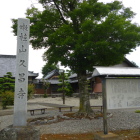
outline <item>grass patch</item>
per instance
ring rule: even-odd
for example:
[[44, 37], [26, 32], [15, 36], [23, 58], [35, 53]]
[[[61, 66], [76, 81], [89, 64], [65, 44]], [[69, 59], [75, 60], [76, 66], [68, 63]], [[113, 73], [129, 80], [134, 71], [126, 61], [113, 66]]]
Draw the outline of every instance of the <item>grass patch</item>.
[[136, 110], [135, 113], [140, 113], [140, 110]]

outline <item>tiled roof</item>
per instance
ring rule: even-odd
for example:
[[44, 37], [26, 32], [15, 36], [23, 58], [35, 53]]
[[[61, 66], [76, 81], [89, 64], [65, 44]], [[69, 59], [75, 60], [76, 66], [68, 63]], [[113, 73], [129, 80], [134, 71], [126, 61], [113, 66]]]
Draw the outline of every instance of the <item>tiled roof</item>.
[[140, 77], [140, 68], [125, 67], [120, 68], [108, 67], [95, 67], [95, 69], [92, 75], [93, 77], [98, 76], [116, 76], [114, 77], [118, 76], [122, 76], [133, 77]]
[[47, 74], [44, 78], [44, 79], [48, 79], [52, 77], [56, 72], [57, 72], [59, 71], [55, 69], [55, 70], [52, 71]]
[[4, 77], [2, 76], [6, 75], [7, 72], [11, 72], [13, 76], [14, 77], [15, 77], [16, 65], [15, 66], [16, 62], [16, 56], [14, 55], [0, 55], [0, 77]]
[[52, 79], [47, 81], [50, 82], [52, 84], [58, 84], [62, 83], [58, 81], [60, 80]]
[[69, 76], [70, 79], [73, 78], [77, 77], [77, 74], [75, 73]]
[[[112, 66], [111, 67], [134, 67], [137, 68], [137, 66], [135, 64], [129, 61], [127, 58], [124, 58], [124, 61], [122, 61], [122, 63]], [[72, 78], [76, 78], [77, 77], [77, 74], [75, 73], [71, 75], [71, 76], [69, 77], [71, 80]], [[96, 67], [95, 65], [94, 67]], [[126, 64], [124, 65], [124, 64]], [[122, 64], [122, 65], [121, 64]], [[101, 66], [102, 67], [102, 66]], [[110, 68], [110, 67], [109, 68]]]
[[[15, 77], [16, 69], [16, 55], [0, 55], [0, 77], [4, 77], [2, 76], [6, 75], [7, 72], [11, 72], [13, 77]], [[28, 76], [30, 76], [37, 77], [38, 75], [38, 73], [34, 73], [30, 71], [28, 71]]]
[[32, 72], [34, 71], [28, 71], [28, 76], [36, 77], [40, 74], [36, 73]]

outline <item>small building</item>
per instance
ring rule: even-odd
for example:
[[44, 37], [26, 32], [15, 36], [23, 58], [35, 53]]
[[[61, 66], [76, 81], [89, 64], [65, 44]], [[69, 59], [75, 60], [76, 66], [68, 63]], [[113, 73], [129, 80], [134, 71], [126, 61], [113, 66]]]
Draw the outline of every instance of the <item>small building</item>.
[[[89, 80], [89, 87], [90, 87], [89, 91], [91, 94], [95, 94], [96, 97], [97, 94], [100, 95], [102, 94], [102, 83], [100, 77], [92, 77], [93, 72], [89, 72], [88, 74], [87, 72], [87, 80]], [[137, 68], [137, 66], [133, 63], [129, 61], [129, 60], [125, 58], [123, 62], [122, 60], [122, 63], [118, 64], [113, 66], [107, 67], [109, 69], [114, 67], [115, 68], [122, 68], [126, 67]], [[74, 74], [69, 77], [69, 81], [71, 84], [73, 88], [74, 93], [79, 93], [79, 89], [77, 75], [78, 74]]]
[[[56, 69], [52, 71], [47, 74], [44, 78], [40, 79], [38, 79], [34, 80], [36, 90], [36, 94], [43, 94], [45, 93], [49, 95], [54, 95], [59, 94], [58, 90], [59, 86], [58, 84], [60, 83], [59, 81], [59, 77], [60, 73], [59, 75], [59, 70]], [[44, 85], [45, 83], [49, 83], [49, 85], [47, 89], [46, 90]]]
[[[113, 66], [107, 67], [106, 68], [111, 71], [113, 67], [114, 68], [136, 68], [137, 70], [137, 66], [133, 63], [129, 61], [129, 60], [125, 58], [125, 60], [121, 63]], [[94, 77], [93, 76], [92, 81], [94, 81], [93, 88], [93, 93], [101, 94], [102, 92], [102, 82], [100, 77]], [[95, 66], [94, 68], [102, 68], [99, 66], [100, 67], [96, 66], [98, 67]]]
[[[104, 100], [104, 101], [107, 100], [107, 108], [110, 109], [129, 108], [131, 108], [140, 107], [140, 68], [128, 67], [96, 67], [92, 75], [93, 77], [97, 77], [101, 79], [103, 82], [103, 87], [101, 90]], [[102, 90], [103, 88], [103, 92]]]

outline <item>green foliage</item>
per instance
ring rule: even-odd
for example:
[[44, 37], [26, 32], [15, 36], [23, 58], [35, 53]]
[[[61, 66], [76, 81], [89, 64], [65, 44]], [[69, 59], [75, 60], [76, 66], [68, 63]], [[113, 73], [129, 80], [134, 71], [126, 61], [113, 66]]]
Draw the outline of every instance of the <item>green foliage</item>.
[[6, 76], [5, 74], [4, 77], [0, 78], [0, 94], [8, 90], [9, 91], [14, 91], [15, 81], [12, 77], [12, 73], [11, 72], [7, 72]]
[[[74, 72], [79, 73], [82, 71], [89, 70], [89, 71], [93, 70], [93, 65], [113, 65], [119, 63], [123, 60], [125, 54], [127, 54], [138, 45], [140, 44], [140, 35], [139, 33], [140, 29], [138, 25], [130, 23], [135, 14], [128, 8], [123, 7], [122, 3], [118, 1], [113, 2], [105, 4], [96, 0], [81, 1], [77, 0], [74, 1], [70, 0], [64, 1], [60, 1], [40, 0], [39, 2], [43, 5], [44, 9], [42, 12], [35, 8], [28, 9], [26, 13], [27, 18], [29, 18], [31, 22], [31, 36], [30, 41], [34, 48], [36, 49], [44, 47], [48, 49], [44, 54], [49, 63], [56, 63], [60, 61], [62, 65], [70, 67]], [[14, 27], [15, 23], [13, 19], [13, 24], [14, 32], [16, 31]]]
[[55, 69], [59, 69], [58, 66], [54, 64], [49, 64], [47, 63], [43, 66], [42, 71], [43, 77], [44, 77], [50, 72]]
[[71, 86], [69, 82], [67, 81], [70, 74], [71, 73], [64, 73], [64, 72], [60, 74], [59, 78], [59, 82], [62, 82], [59, 84], [60, 88], [58, 88], [59, 93], [60, 92], [64, 92], [64, 94], [68, 96], [72, 96], [73, 91]]
[[6, 109], [7, 105], [13, 105], [14, 99], [14, 93], [15, 81], [12, 77], [12, 73], [11, 72], [7, 72], [5, 76], [4, 74], [4, 77], [0, 78], [0, 96], [2, 103], [3, 110], [4, 109]]
[[1, 94], [6, 91], [8, 90], [9, 91], [14, 91], [15, 83], [15, 81], [12, 77], [12, 73], [11, 72], [7, 72], [5, 76], [4, 74], [4, 77], [0, 78], [0, 94]]
[[[43, 87], [45, 92], [43, 93], [46, 94], [47, 94], [47, 88], [48, 90], [50, 86], [50, 82], [47, 81], [47, 79], [42, 79], [43, 83]], [[44, 96], [46, 96], [45, 94]]]
[[2, 104], [3, 109], [6, 109], [8, 105], [13, 105], [14, 103], [14, 92], [10, 91], [6, 91], [4, 92], [3, 92], [0, 96]]
[[140, 113], [140, 110], [136, 110], [135, 113]]
[[43, 96], [45, 98], [49, 97], [48, 96], [46, 92]]
[[51, 83], [46, 80], [43, 81], [43, 86], [45, 90], [49, 88], [50, 84]]
[[48, 79], [44, 80], [46, 79], [42, 79], [43, 81], [43, 87], [45, 92], [44, 93], [43, 97], [46, 98], [48, 97], [47, 90], [48, 88], [49, 90], [50, 84], [51, 83], [46, 80]]
[[71, 87], [70, 83], [68, 83], [66, 89], [65, 90], [66, 96], [72, 97], [73, 91], [72, 87]]
[[90, 83], [92, 82], [89, 80], [87, 80], [86, 85], [87, 83], [88, 91], [89, 92], [91, 92], [92, 89]]
[[[120, 63], [123, 59], [125, 55], [132, 51], [134, 48], [140, 44], [140, 27], [137, 25], [132, 23], [131, 21], [135, 14], [130, 8], [125, 8], [120, 1], [116, 1], [105, 4], [96, 0], [90, 0], [86, 1], [82, 0], [81, 1], [77, 0], [58, 1], [48, 0], [39, 0], [39, 3], [41, 3], [44, 9], [43, 11], [39, 11], [37, 8], [33, 7], [27, 10], [26, 15], [31, 21], [31, 28], [30, 32], [31, 36], [30, 41], [32, 45], [36, 50], [43, 47], [48, 48], [44, 55], [49, 64], [57, 63], [60, 61], [62, 65], [70, 67], [73, 71], [77, 73], [81, 73], [87, 70], [92, 71], [94, 65], [103, 66], [107, 66], [116, 64]], [[13, 19], [13, 31], [16, 35], [16, 21], [17, 20]]]
[[33, 84], [28, 84], [28, 99], [32, 98], [32, 97], [35, 92], [35, 85]]

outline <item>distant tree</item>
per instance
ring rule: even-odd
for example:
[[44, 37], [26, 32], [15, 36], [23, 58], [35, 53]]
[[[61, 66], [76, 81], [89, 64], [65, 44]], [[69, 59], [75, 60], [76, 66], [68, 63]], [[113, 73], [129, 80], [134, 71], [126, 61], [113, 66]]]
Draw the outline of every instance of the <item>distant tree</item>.
[[47, 96], [47, 90], [48, 90], [50, 86], [50, 81], [49, 83], [48, 79], [46, 79], [42, 78], [44, 91], [44, 95], [45, 99]]
[[59, 69], [57, 65], [53, 64], [46, 63], [43, 67], [42, 70], [43, 77], [44, 77], [50, 72], [55, 69]]
[[[33, 7], [27, 10], [26, 14], [27, 18], [29, 18], [31, 22], [30, 42], [35, 49], [46, 48], [46, 52], [44, 54], [49, 63], [56, 63], [60, 61], [62, 66], [68, 67], [77, 74], [79, 83], [80, 101], [79, 110], [78, 115], [90, 115], [92, 112], [90, 105], [88, 89], [87, 75], [87, 71], [92, 71], [94, 65], [99, 66], [105, 66], [114, 65], [119, 63], [123, 60], [125, 55], [132, 51], [136, 46], [140, 45], [140, 28], [137, 24], [133, 24], [131, 21], [135, 14], [131, 10], [130, 8], [125, 8], [120, 1], [114, 1], [110, 3], [105, 4], [96, 0], [39, 0], [43, 7], [43, 11], [39, 11], [39, 10]], [[13, 19], [13, 26], [14, 32], [16, 35], [16, 21], [17, 20]]]
[[68, 81], [70, 74], [69, 70], [68, 72], [67, 70], [66, 74], [64, 70], [61, 74], [60, 72], [59, 79], [60, 85], [59, 83], [60, 88], [58, 88], [58, 91], [62, 92], [63, 96], [62, 94], [63, 102], [64, 105], [65, 103], [65, 95], [70, 96], [72, 96], [73, 91], [71, 86], [69, 82]]

